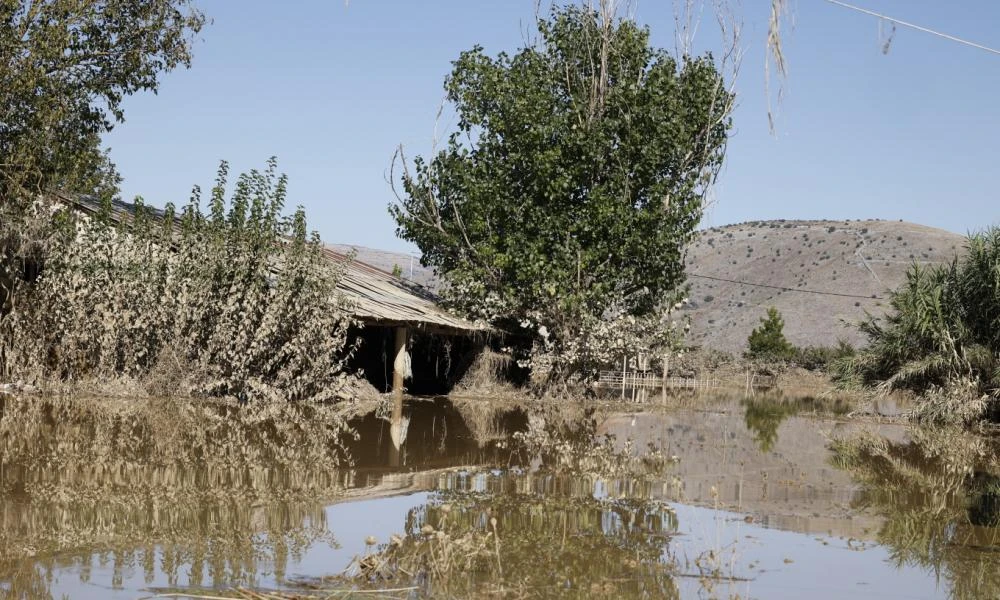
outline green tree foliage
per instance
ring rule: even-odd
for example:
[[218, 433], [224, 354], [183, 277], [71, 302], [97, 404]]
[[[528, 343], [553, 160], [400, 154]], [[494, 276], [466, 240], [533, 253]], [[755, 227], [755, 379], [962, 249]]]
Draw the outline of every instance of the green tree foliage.
[[1000, 396], [1000, 228], [994, 227], [968, 238], [966, 254], [943, 266], [912, 266], [902, 287], [893, 293], [890, 313], [882, 320], [871, 317], [860, 326], [870, 339], [870, 345], [855, 357], [842, 363], [839, 368], [841, 381], [880, 386], [880, 390], [907, 389], [924, 394], [934, 401], [923, 404], [923, 415], [934, 420], [972, 420], [994, 407]]
[[161, 73], [190, 64], [192, 42], [204, 23], [204, 16], [187, 0], [0, 0], [0, 176], [0, 200], [4, 204], [29, 201], [36, 193], [53, 187], [89, 193], [114, 190], [119, 180], [100, 146], [100, 136], [125, 118], [122, 107], [124, 98], [140, 90], [156, 91]]
[[120, 378], [158, 385], [159, 392], [171, 394], [230, 395], [248, 399], [287, 400], [323, 400], [346, 397], [343, 365], [348, 355], [346, 340], [352, 317], [335, 287], [344, 267], [327, 259], [317, 235], [308, 233], [302, 208], [288, 218], [282, 216], [286, 190], [286, 177], [276, 177], [274, 160], [264, 172], [253, 171], [238, 178], [231, 200], [226, 201], [227, 166], [223, 163], [206, 213], [201, 212], [198, 189], [178, 216], [171, 205], [157, 218], [139, 202], [132, 217], [119, 225], [108, 222], [107, 214], [79, 219], [73, 211], [61, 211], [51, 259], [36, 283], [22, 282], [15, 292], [13, 309], [0, 325], [0, 376], [43, 384]]
[[41, 193], [56, 189], [115, 197], [120, 178], [101, 145], [101, 135], [123, 120], [123, 98], [141, 90], [157, 91], [160, 74], [190, 63], [193, 40], [204, 24], [204, 16], [186, 0], [0, 0], [0, 319], [9, 309], [11, 290], [16, 280], [30, 276], [45, 259], [49, 224], [47, 219], [26, 220], [26, 214]]
[[422, 262], [437, 269], [447, 280], [447, 297], [466, 313], [510, 326], [547, 331], [556, 346], [580, 336], [581, 330], [610, 314], [641, 316], [678, 299], [670, 294], [684, 282], [682, 253], [702, 215], [703, 193], [722, 163], [732, 101], [710, 56], [675, 58], [649, 45], [649, 31], [628, 20], [616, 20], [577, 6], [555, 7], [549, 19], [538, 20], [539, 41], [511, 55], [488, 56], [479, 46], [461, 54], [444, 86], [457, 113], [458, 127], [442, 150], [428, 159], [418, 156], [410, 167], [403, 158], [402, 193], [390, 209], [402, 238], [416, 243], [423, 253]]
[[746, 354], [748, 358], [771, 360], [787, 360], [793, 357], [795, 353], [794, 347], [788, 342], [783, 333], [784, 324], [780, 314], [775, 307], [770, 307], [767, 312], [767, 317], [760, 320], [761, 325], [753, 330], [748, 338], [748, 348]]

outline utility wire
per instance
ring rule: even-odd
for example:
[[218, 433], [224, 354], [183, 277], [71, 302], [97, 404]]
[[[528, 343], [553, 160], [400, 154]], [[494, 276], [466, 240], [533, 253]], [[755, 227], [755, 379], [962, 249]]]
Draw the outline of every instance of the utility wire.
[[880, 13], [846, 3], [839, 0], [825, 0], [826, 2], [888, 21], [906, 27], [930, 34], [952, 41], [989, 52], [995, 54], [1000, 55], [1000, 50], [944, 33], [901, 20], [890, 17]]
[[793, 288], [764, 284], [754, 283], [692, 273], [688, 272], [687, 276], [692, 277], [749, 286], [776, 289], [784, 291], [814, 294], [819, 295], [853, 298], [871, 300], [885, 300], [880, 296], [866, 296], [833, 292], [829, 292], [797, 288]]

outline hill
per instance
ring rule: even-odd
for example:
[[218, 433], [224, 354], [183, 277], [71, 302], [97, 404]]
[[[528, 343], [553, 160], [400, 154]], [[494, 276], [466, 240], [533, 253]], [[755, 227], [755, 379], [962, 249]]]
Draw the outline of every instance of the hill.
[[859, 221], [776, 221], [751, 222], [703, 230], [688, 249], [687, 268], [691, 288], [687, 313], [692, 319], [691, 341], [696, 345], [737, 353], [744, 352], [747, 338], [769, 306], [775, 306], [784, 317], [786, 338], [798, 346], [829, 346], [842, 339], [859, 346], [866, 341], [856, 328], [847, 326], [863, 319], [866, 311], [880, 316], [887, 309], [888, 292], [905, 282], [906, 271], [914, 261], [923, 264], [947, 262], [963, 249], [964, 237], [950, 232], [911, 223], [875, 220]]

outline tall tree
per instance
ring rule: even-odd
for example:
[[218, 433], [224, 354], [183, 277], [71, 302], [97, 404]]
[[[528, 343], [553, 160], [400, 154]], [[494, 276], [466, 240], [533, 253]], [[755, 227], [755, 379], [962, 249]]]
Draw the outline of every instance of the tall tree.
[[0, 201], [9, 212], [12, 203], [24, 203], [35, 194], [53, 186], [88, 192], [113, 190], [119, 180], [101, 145], [100, 136], [124, 119], [122, 99], [140, 90], [157, 91], [160, 75], [181, 65], [189, 67], [193, 40], [205, 22], [204, 16], [186, 0], [0, 0]]
[[19, 278], [28, 276], [42, 259], [48, 229], [46, 219], [26, 219], [26, 210], [41, 193], [55, 188], [109, 197], [115, 195], [120, 179], [101, 143], [101, 136], [124, 119], [122, 101], [139, 90], [157, 91], [161, 74], [180, 66], [190, 66], [192, 46], [206, 19], [188, 0], [0, 0], [0, 318], [8, 311], [13, 286]]
[[488, 56], [479, 46], [460, 54], [444, 86], [460, 120], [444, 149], [427, 159], [418, 156], [410, 165], [400, 153], [402, 188], [390, 210], [398, 223], [398, 236], [418, 244], [424, 265], [435, 267], [447, 280], [447, 297], [468, 313], [510, 326], [519, 323], [552, 335], [556, 346], [580, 334], [581, 328], [612, 313], [642, 316], [659, 307], [684, 280], [682, 253], [702, 215], [704, 191], [722, 164], [732, 100], [711, 57], [673, 56], [650, 45], [649, 30], [613, 14], [570, 5], [554, 7], [549, 18], [538, 20], [538, 42], [509, 55]]

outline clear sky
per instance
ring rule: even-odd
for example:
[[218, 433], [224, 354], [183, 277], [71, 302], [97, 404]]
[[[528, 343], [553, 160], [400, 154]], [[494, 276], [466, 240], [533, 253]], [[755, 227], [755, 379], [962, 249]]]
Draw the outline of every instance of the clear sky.
[[[289, 206], [305, 205], [312, 225], [328, 241], [407, 251], [413, 248], [397, 238], [385, 206], [394, 198], [386, 181], [394, 149], [402, 142], [410, 156], [430, 151], [445, 76], [459, 52], [480, 43], [489, 52], [516, 51], [533, 25], [535, 0], [349, 0], [298, 0], [280, 3], [261, 0], [200, 0], [197, 5], [214, 21], [203, 30], [192, 69], [167, 74], [158, 95], [142, 94], [126, 100], [126, 122], [105, 138], [122, 173], [124, 198], [142, 195], [149, 204], [184, 203], [194, 183], [210, 188], [219, 159], [229, 159], [234, 173], [260, 166], [273, 154], [290, 178]], [[1000, 135], [1000, 56], [911, 30], [898, 28], [888, 54], [882, 54], [878, 20], [819, 0], [792, 0], [794, 29], [784, 35], [790, 73], [774, 136], [768, 131], [763, 63], [769, 1], [743, 0], [745, 57], [737, 88], [740, 98], [726, 161], [705, 226], [776, 218], [902, 219], [963, 233], [1000, 221], [998, 142]], [[994, 47], [1000, 47], [1000, 1], [854, 0], [855, 4]], [[638, 0], [636, 18], [651, 27], [655, 44], [673, 49], [672, 0]], [[719, 44], [711, 15], [705, 15], [698, 43], [710, 48]]]

